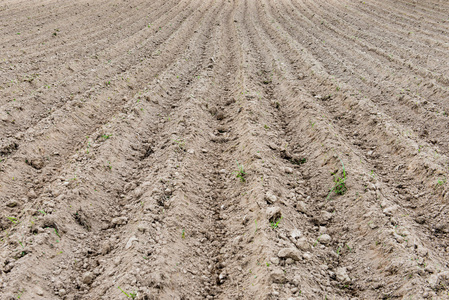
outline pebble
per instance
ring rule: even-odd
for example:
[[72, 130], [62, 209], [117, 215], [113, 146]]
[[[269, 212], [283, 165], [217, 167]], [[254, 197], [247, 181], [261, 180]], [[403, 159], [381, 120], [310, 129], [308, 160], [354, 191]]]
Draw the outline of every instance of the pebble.
[[305, 253], [302, 254], [302, 255], [305, 260], [311, 260], [312, 258], [312, 254], [311, 254], [307, 252]]
[[113, 218], [111, 222], [112, 222], [113, 225], [123, 225], [127, 223], [128, 219], [127, 217], [116, 217], [118, 218]]
[[335, 273], [338, 281], [342, 282], [343, 283], [349, 283], [351, 280], [348, 275], [347, 273], [347, 269], [344, 267], [339, 267], [341, 268], [337, 268]]
[[266, 199], [267, 203], [272, 204], [277, 201], [277, 196], [272, 193], [274, 192], [268, 191], [265, 196], [265, 201]]
[[305, 237], [302, 237], [304, 238], [300, 238], [296, 243], [296, 246], [301, 250], [305, 251], [310, 249], [310, 246]]
[[299, 250], [295, 248], [283, 248], [285, 249], [281, 249], [278, 254], [278, 257], [283, 258], [290, 258], [297, 261], [300, 260], [301, 256], [301, 254]]
[[272, 282], [274, 283], [278, 283], [280, 284], [285, 283], [286, 279], [285, 274], [282, 270], [278, 269], [275, 269], [271, 271], [270, 276]]
[[327, 222], [328, 221], [332, 219], [333, 215], [332, 213], [326, 211], [322, 211], [321, 214], [322, 219]]
[[142, 223], [138, 225], [138, 231], [143, 232], [143, 233], [149, 230], [149, 226], [145, 223]]
[[325, 245], [329, 244], [332, 240], [332, 239], [328, 234], [324, 234], [319, 237], [319, 242]]
[[267, 219], [270, 220], [274, 220], [280, 218], [282, 216], [281, 211], [279, 207], [268, 207], [266, 211]]
[[27, 194], [27, 195], [29, 199], [33, 199], [37, 198], [37, 196], [36, 192], [32, 189], [30, 189], [28, 193]]
[[83, 283], [88, 285], [91, 284], [94, 278], [94, 276], [92, 272], [88, 272], [84, 273], [82, 277], [82, 281]]
[[307, 207], [305, 203], [306, 202], [300, 201], [298, 201], [296, 205], [297, 210], [302, 213], [306, 213], [307, 211]]
[[293, 229], [295, 230], [292, 230], [290, 234], [291, 238], [295, 240], [301, 237], [302, 235], [301, 231], [297, 229]]
[[125, 247], [125, 249], [128, 249], [132, 247], [134, 241], [138, 241], [138, 239], [134, 236], [132, 236], [128, 241]]
[[275, 257], [271, 257], [270, 259], [271, 263], [275, 264], [273, 265], [278, 265], [280, 262], [279, 258]]
[[398, 206], [397, 205], [393, 205], [393, 206], [388, 207], [383, 210], [383, 213], [388, 216], [391, 216], [398, 210]]
[[285, 167], [284, 170], [286, 174], [293, 174], [293, 169], [290, 167]]

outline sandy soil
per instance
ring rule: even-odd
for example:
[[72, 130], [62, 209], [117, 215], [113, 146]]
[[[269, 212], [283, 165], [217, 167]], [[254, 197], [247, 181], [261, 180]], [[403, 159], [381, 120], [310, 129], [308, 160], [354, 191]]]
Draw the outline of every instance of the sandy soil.
[[1, 0], [0, 11], [0, 299], [434, 299], [449, 299], [449, 177], [449, 2], [442, 0], [415, 1], [411, 0], [328, 1], [306, 0], [97, 0]]

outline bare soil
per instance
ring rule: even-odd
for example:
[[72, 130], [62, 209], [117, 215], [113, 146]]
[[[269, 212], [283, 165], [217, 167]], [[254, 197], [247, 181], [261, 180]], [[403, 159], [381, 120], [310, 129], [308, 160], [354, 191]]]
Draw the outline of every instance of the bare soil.
[[109, 1], [1, 0], [0, 11], [0, 299], [440, 299], [449, 299], [449, 116], [449, 2], [442, 0], [415, 1], [411, 0], [326, 1], [322, 0], [115, 0]]

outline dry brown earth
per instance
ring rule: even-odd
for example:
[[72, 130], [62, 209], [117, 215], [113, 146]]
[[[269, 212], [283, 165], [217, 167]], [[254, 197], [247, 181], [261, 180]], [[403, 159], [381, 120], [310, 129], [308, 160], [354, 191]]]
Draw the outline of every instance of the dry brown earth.
[[72, 0], [1, 0], [0, 11], [0, 299], [445, 299], [449, 299], [449, 160], [449, 2], [442, 0], [415, 1], [411, 0], [226, 0]]

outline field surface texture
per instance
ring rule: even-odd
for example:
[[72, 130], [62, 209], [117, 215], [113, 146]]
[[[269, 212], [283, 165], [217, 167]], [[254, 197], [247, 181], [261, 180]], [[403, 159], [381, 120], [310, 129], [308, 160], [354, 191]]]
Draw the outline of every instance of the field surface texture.
[[0, 299], [7, 299], [387, 299], [448, 299], [449, 287], [449, 159], [449, 2], [444, 0], [413, 1], [409, 0], [125, 0], [0, 0]]

